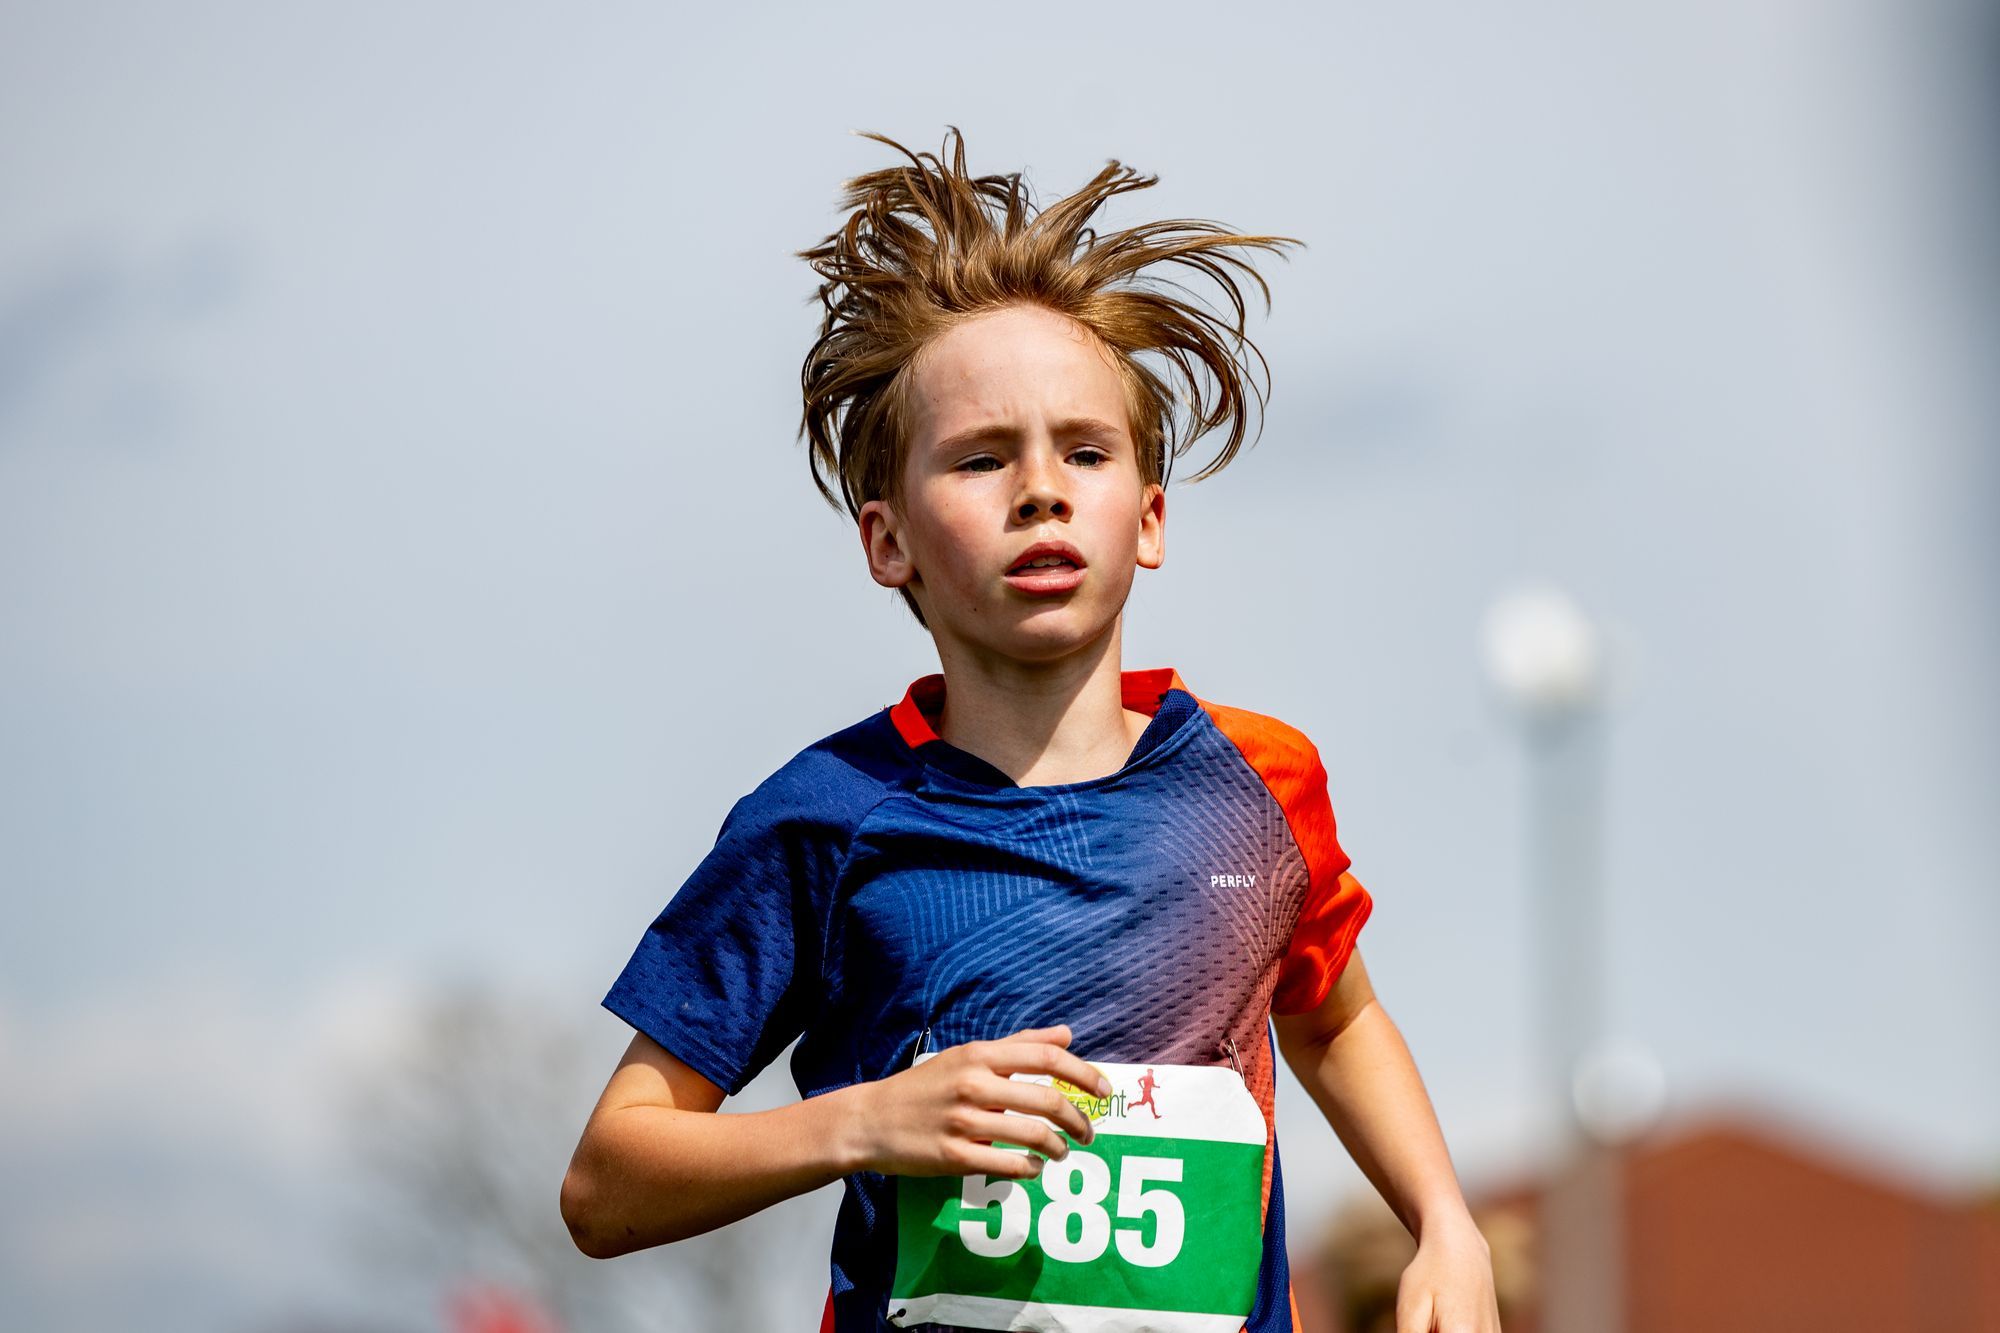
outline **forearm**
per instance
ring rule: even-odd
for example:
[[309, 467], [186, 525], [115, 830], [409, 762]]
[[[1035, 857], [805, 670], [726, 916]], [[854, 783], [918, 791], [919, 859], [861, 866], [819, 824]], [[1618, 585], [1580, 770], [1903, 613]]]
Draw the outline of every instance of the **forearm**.
[[859, 1168], [853, 1130], [856, 1088], [845, 1088], [763, 1112], [721, 1113], [638, 1104], [605, 1114], [579, 1146], [562, 1189], [562, 1212], [579, 1249], [594, 1257], [606, 1258], [704, 1233], [831, 1182]]
[[1287, 1059], [1351, 1156], [1413, 1236], [1421, 1240], [1426, 1226], [1470, 1218], [1435, 1113], [1411, 1055], [1397, 1027], [1380, 1004], [1371, 1000], [1332, 1038], [1286, 1050]]

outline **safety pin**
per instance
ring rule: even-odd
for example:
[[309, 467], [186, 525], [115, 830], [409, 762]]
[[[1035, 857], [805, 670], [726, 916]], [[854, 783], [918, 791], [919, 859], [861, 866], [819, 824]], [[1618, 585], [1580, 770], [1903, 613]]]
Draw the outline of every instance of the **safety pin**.
[[1232, 1037], [1225, 1035], [1224, 1044], [1230, 1056], [1231, 1061], [1239, 1077], [1243, 1077], [1237, 1049]]

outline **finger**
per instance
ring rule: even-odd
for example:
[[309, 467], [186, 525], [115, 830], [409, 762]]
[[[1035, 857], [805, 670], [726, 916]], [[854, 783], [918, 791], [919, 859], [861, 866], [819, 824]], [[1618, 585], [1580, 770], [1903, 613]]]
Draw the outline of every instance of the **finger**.
[[1056, 1074], [1074, 1086], [1099, 1097], [1109, 1096], [1113, 1089], [1109, 1078], [1081, 1058], [1064, 1050], [1059, 1052], [1056, 1062]]
[[1068, 1156], [1071, 1143], [1045, 1121], [1035, 1116], [994, 1111], [967, 1117], [967, 1133], [969, 1137], [993, 1144], [1006, 1143], [1029, 1149], [1047, 1158], [1058, 1159]]
[[1008, 1083], [1011, 1090], [1007, 1105], [1012, 1109], [1038, 1116], [1053, 1123], [1078, 1142], [1088, 1143], [1094, 1139], [1095, 1129], [1083, 1111], [1065, 1095], [1052, 1086], [1010, 1079]]
[[973, 1089], [973, 1096], [982, 1108], [997, 1112], [1013, 1112], [1051, 1123], [1079, 1142], [1091, 1142], [1096, 1132], [1087, 1117], [1066, 1097], [1049, 1085], [989, 1073], [979, 1078]]
[[1033, 1178], [1041, 1173], [1044, 1159], [1033, 1153], [975, 1144], [965, 1151], [966, 1167], [962, 1170], [953, 1170], [953, 1174], [982, 1174], [990, 1178], [1023, 1179]]
[[1002, 1038], [968, 1041], [955, 1048], [974, 1061], [990, 1068], [997, 1067], [997, 1061], [1007, 1058], [1007, 1054], [1014, 1046], [1028, 1044], [1061, 1047], [1071, 1038], [1066, 1024], [1050, 1028], [1025, 1029]]
[[1064, 1047], [1040, 1041], [1005, 1041], [995, 1043], [988, 1053], [988, 1067], [1000, 1073], [1021, 1072], [1059, 1077], [1077, 1087], [1097, 1096], [1110, 1095], [1110, 1081], [1081, 1058]]
[[1417, 1298], [1399, 1301], [1396, 1310], [1395, 1333], [1432, 1333], [1433, 1297], [1426, 1291]]

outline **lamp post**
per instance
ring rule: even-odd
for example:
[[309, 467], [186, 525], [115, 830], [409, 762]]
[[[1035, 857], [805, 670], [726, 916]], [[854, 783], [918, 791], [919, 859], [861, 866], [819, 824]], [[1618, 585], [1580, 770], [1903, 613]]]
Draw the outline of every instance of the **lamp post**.
[[1540, 1226], [1542, 1333], [1620, 1333], [1624, 1327], [1622, 1209], [1617, 1174], [1617, 1145], [1646, 1124], [1659, 1105], [1657, 1067], [1637, 1043], [1605, 1039], [1606, 946], [1601, 844], [1605, 706], [1610, 678], [1606, 637], [1564, 592], [1546, 585], [1508, 592], [1488, 607], [1481, 643], [1488, 676], [1518, 725], [1528, 766], [1528, 872], [1534, 902], [1536, 1054], [1548, 1123], [1554, 1131]]

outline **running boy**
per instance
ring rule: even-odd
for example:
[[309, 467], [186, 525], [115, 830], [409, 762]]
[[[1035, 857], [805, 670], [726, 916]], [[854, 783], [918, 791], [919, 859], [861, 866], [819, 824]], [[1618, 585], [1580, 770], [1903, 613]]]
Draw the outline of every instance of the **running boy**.
[[[825, 315], [802, 375], [814, 480], [856, 520], [872, 578], [899, 592], [934, 639], [942, 672], [913, 681], [898, 702], [805, 748], [732, 807], [711, 850], [648, 929], [603, 1003], [638, 1030], [587, 1123], [562, 1189], [562, 1213], [582, 1251], [604, 1258], [705, 1232], [837, 1179], [844, 1181], [821, 1333], [870, 1333], [917, 1326], [1103, 1333], [1295, 1331], [1273, 1098], [1280, 1051], [1356, 1161], [1420, 1244], [1398, 1292], [1397, 1333], [1499, 1333], [1488, 1248], [1468, 1214], [1426, 1092], [1398, 1030], [1375, 1000], [1354, 941], [1372, 906], [1337, 839], [1324, 768], [1311, 741], [1281, 721], [1197, 698], [1173, 669], [1124, 670], [1121, 614], [1137, 568], [1161, 566], [1167, 471], [1200, 434], [1228, 427], [1211, 474], [1237, 453], [1254, 396], [1239, 274], [1266, 288], [1240, 251], [1295, 243], [1180, 219], [1099, 235], [1088, 222], [1111, 197], [1156, 183], [1113, 162], [1078, 192], [1038, 212], [1017, 175], [972, 177], [955, 130], [943, 157], [900, 150], [910, 161], [848, 182], [846, 225], [809, 251]], [[793, 1040], [798, 1103], [762, 1113], [713, 1114]], [[1147, 271], [1171, 262], [1216, 281], [1235, 320], [1169, 294]]]

